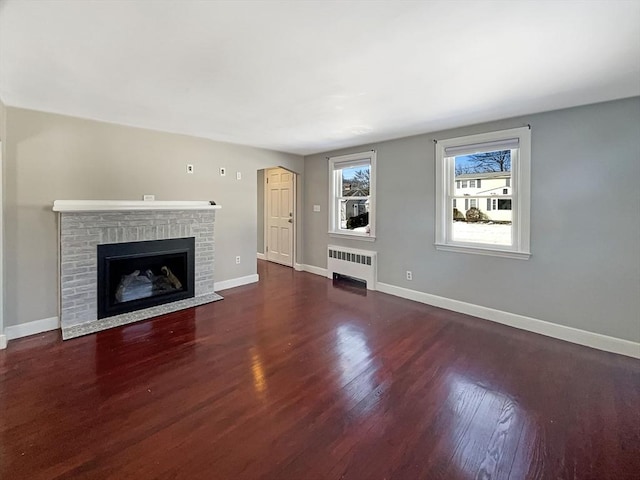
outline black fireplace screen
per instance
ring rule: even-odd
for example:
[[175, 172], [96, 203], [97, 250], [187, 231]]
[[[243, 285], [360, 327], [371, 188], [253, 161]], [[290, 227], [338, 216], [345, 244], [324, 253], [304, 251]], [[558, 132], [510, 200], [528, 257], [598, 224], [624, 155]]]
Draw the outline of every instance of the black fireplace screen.
[[194, 296], [194, 257], [195, 249], [193, 237], [186, 238], [98, 245], [98, 319], [192, 297]]

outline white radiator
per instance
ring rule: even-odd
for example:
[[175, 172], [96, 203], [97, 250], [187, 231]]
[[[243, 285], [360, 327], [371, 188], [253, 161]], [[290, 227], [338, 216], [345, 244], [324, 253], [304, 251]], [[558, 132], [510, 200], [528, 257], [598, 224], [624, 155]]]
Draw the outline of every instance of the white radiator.
[[327, 270], [327, 277], [332, 279], [335, 274], [339, 274], [362, 280], [366, 282], [367, 289], [376, 290], [377, 252], [349, 248], [331, 245], [328, 246]]

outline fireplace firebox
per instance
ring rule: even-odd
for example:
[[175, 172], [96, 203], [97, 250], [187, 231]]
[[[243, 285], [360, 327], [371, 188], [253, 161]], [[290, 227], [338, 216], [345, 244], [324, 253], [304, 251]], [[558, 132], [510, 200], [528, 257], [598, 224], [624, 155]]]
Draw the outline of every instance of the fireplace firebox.
[[194, 297], [194, 285], [195, 241], [194, 237], [184, 238], [109, 244], [102, 244], [97, 246], [98, 265], [97, 294], [98, 319], [129, 312], [180, 300]]

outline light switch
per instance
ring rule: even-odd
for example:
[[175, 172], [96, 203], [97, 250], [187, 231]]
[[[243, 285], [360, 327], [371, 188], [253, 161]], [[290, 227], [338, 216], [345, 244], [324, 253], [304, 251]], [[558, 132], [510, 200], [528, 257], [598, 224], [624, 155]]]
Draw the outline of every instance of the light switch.
[[316, 212], [320, 212], [321, 210], [320, 205], [313, 205], [313, 211]]

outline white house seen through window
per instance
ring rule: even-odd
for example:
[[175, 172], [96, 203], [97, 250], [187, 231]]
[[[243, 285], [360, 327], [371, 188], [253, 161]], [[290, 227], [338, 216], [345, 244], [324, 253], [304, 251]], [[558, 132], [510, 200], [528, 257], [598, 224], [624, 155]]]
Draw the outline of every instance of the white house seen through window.
[[436, 142], [437, 209], [436, 244], [437, 249], [506, 256], [516, 258], [529, 258], [530, 129], [526, 127], [502, 131], [443, 140]]
[[329, 159], [330, 191], [329, 234], [345, 235], [370, 239], [375, 238], [375, 151], [333, 157]]

